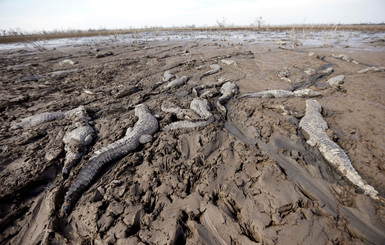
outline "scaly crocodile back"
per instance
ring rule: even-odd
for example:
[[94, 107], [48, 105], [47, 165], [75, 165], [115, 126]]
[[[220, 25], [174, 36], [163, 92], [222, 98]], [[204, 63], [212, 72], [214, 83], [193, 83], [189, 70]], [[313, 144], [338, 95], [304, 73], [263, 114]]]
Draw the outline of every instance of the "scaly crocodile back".
[[70, 208], [89, 185], [103, 166], [107, 163], [113, 160], [123, 156], [137, 148], [140, 144], [139, 140], [142, 135], [151, 135], [158, 130], [158, 120], [153, 116], [145, 105], [138, 105], [135, 109], [135, 113], [138, 119], [133, 128], [123, 138], [96, 151], [91, 157], [74, 181], [67, 192], [64, 199], [63, 210], [67, 215]]

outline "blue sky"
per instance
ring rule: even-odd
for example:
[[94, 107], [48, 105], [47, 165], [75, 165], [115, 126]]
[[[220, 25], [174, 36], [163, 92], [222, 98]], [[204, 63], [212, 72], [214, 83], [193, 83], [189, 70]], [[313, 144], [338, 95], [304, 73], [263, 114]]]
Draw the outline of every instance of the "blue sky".
[[285, 24], [336, 24], [341, 23], [345, 24], [356, 23], [376, 23], [385, 22], [385, 0], [242, 0], [238, 1], [230, 0], [139, 0], [132, 1], [120, 0], [19, 0], [0, 0], [0, 30], [19, 29], [25, 31], [55, 30], [102, 28], [121, 28], [155, 26], [183, 26], [188, 25], [205, 26], [216, 25], [218, 20], [222, 21], [224, 17], [227, 24], [250, 25], [261, 15], [266, 24], [274, 25]]

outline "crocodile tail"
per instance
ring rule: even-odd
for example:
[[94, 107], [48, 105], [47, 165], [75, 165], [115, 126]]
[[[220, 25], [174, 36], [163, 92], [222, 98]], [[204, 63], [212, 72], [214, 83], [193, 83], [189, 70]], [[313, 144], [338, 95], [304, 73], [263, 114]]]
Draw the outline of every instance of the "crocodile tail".
[[63, 207], [66, 214], [68, 215], [70, 211], [70, 208], [75, 204], [77, 200], [88, 186], [89, 186], [91, 182], [97, 174], [101, 167], [103, 166], [104, 162], [99, 160], [102, 160], [98, 158], [96, 158], [89, 161], [80, 172], [67, 192], [64, 198], [64, 203]]

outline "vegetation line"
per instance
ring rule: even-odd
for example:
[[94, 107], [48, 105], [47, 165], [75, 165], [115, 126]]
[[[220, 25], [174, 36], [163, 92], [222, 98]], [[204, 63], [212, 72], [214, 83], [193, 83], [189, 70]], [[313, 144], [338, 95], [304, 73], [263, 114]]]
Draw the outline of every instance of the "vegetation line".
[[338, 28], [338, 30], [349, 31], [378, 32], [385, 32], [385, 23], [379, 24], [353, 24], [345, 25], [341, 24], [335, 25], [293, 25], [271, 26], [267, 25], [245, 26], [226, 26], [222, 25], [207, 27], [185, 26], [187, 27], [148, 27], [136, 29], [102, 29], [94, 30], [95, 29], [86, 30], [49, 31], [51, 32], [44, 31], [33, 33], [24, 33], [21, 31], [9, 30], [0, 30], [0, 44], [20, 42], [30, 42], [42, 40], [69, 38], [75, 38], [99, 36], [120, 35], [129, 34], [136, 35], [142, 32], [157, 32], [161, 31], [184, 32], [189, 31], [193, 32], [198, 31], [289, 31], [295, 28], [305, 30], [309, 32], [314, 31], [329, 31]]

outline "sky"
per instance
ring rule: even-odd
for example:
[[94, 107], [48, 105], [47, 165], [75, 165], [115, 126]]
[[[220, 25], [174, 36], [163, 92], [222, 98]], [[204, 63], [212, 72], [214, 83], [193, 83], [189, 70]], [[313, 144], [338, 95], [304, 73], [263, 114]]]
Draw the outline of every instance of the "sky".
[[238, 1], [232, 0], [138, 0], [134, 1], [128, 0], [0, 0], [0, 30], [19, 30], [28, 32], [79, 29], [83, 30], [104, 28], [111, 29], [117, 29], [134, 27], [136, 28], [154, 26], [170, 27], [175, 26], [216, 26], [220, 21], [228, 25], [232, 24], [247, 26], [254, 23], [261, 17], [264, 24], [275, 25], [304, 24], [341, 24], [364, 23], [380, 23], [385, 22], [385, 0], [242, 0]]

